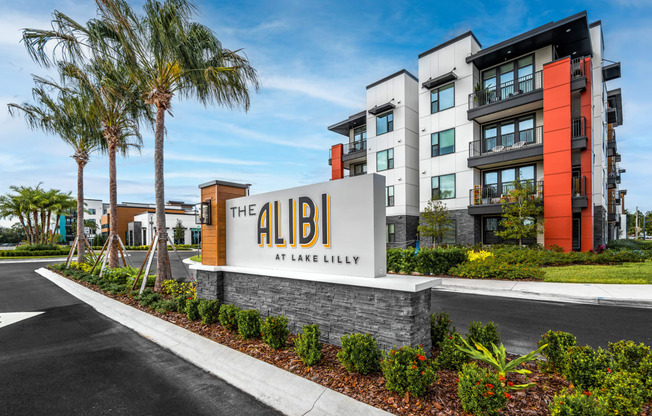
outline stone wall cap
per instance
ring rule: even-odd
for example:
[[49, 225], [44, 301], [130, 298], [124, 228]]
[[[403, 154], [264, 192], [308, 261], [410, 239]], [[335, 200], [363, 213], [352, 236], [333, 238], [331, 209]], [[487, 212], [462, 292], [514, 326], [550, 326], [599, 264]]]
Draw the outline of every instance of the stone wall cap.
[[299, 272], [271, 269], [228, 266], [213, 266], [198, 264], [191, 264], [189, 269], [216, 272], [224, 272], [248, 274], [309, 281], [382, 289], [392, 290], [406, 292], [419, 292], [442, 284], [442, 280], [437, 278], [418, 276], [394, 275], [390, 274], [377, 278], [314, 273]]

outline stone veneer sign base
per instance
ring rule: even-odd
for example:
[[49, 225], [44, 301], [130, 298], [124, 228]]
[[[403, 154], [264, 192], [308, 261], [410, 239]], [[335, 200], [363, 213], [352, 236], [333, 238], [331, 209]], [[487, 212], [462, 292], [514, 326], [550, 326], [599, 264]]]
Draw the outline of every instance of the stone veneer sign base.
[[409, 276], [389, 276], [373, 278], [305, 273], [226, 266], [213, 266], [194, 264], [190, 268], [197, 270], [197, 294], [200, 299], [217, 299], [223, 304], [233, 304], [242, 309], [257, 309], [263, 317], [285, 314], [289, 321], [289, 328], [292, 333], [299, 333], [305, 324], [319, 324], [322, 341], [340, 346], [340, 337], [352, 333], [369, 333], [375, 337], [381, 349], [389, 349], [395, 346], [410, 345], [415, 347], [421, 344], [428, 353], [431, 347], [430, 322], [431, 288], [441, 284], [441, 279]]

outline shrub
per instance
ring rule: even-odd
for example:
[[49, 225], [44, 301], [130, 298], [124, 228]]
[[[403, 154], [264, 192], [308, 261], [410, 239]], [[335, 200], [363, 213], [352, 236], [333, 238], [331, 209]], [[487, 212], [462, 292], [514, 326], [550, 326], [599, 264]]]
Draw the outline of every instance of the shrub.
[[498, 375], [489, 370], [480, 367], [475, 363], [470, 363], [464, 365], [458, 375], [458, 395], [464, 411], [476, 415], [494, 415], [507, 404], [508, 399], [511, 397], [504, 389]]
[[641, 380], [638, 374], [623, 371], [621, 372], [616, 372], [606, 375], [602, 389], [609, 409], [612, 414], [621, 415], [628, 415], [635, 416], [639, 414], [641, 407], [644, 402], [646, 395], [641, 386]]
[[634, 372], [638, 371], [641, 361], [646, 357], [650, 355], [650, 347], [649, 347], [642, 343], [638, 345], [631, 341], [626, 341], [622, 340], [615, 343], [609, 343], [608, 349], [612, 356], [614, 361], [612, 370], [627, 371]]
[[64, 256], [69, 254], [69, 248], [67, 249], [46, 250], [38, 251], [28, 251], [6, 250], [0, 250], [0, 257], [24, 257], [47, 256]]
[[222, 326], [229, 331], [233, 331], [237, 330], [238, 324], [237, 319], [237, 315], [240, 309], [233, 305], [224, 305], [220, 308], [219, 317], [219, 321]]
[[416, 270], [416, 264], [415, 249], [412, 247], [404, 249], [396, 248], [387, 250], [388, 262], [388, 269], [396, 273], [403, 273], [410, 274]]
[[386, 381], [385, 385], [388, 390], [403, 395], [406, 391], [415, 396], [420, 396], [424, 394], [426, 390], [436, 379], [436, 374], [433, 368], [431, 361], [426, 359], [425, 354], [422, 347], [414, 348], [407, 346], [403, 346], [397, 350], [393, 349], [388, 353], [384, 351], [384, 359], [380, 365]]
[[526, 263], [508, 263], [495, 256], [489, 257], [484, 260], [472, 261], [463, 263], [449, 270], [449, 274], [462, 277], [480, 279], [489, 278], [515, 280], [524, 279], [542, 279], [544, 273], [536, 264]]
[[356, 372], [362, 374], [367, 374], [376, 371], [380, 368], [380, 363], [381, 355], [374, 337], [369, 334], [351, 334], [341, 337], [342, 350], [337, 353], [337, 357], [341, 364], [350, 372]]
[[454, 326], [451, 332], [451, 327], [452, 321], [451, 321], [448, 313], [444, 312], [441, 312], [436, 314], [432, 314], [430, 318], [431, 340], [433, 346], [439, 347], [442, 342], [452, 333], [456, 332]]
[[157, 312], [165, 314], [166, 313], [170, 311], [176, 311], [177, 309], [177, 302], [174, 300], [160, 300], [152, 305], [152, 308], [156, 310]]
[[618, 250], [652, 250], [652, 245], [648, 242], [642, 240], [626, 239], [620, 239], [616, 240], [612, 240], [607, 243], [607, 249]]
[[467, 249], [456, 247], [447, 247], [445, 248], [421, 248], [415, 257], [416, 266], [415, 267], [417, 272], [424, 274], [438, 275], [445, 274], [453, 267], [466, 261], [468, 258]]
[[299, 357], [306, 366], [310, 367], [318, 363], [321, 360], [322, 354], [321, 355], [322, 345], [319, 341], [320, 331], [318, 325], [314, 324], [315, 325], [303, 325], [302, 333], [298, 334], [294, 341], [295, 346], [295, 350]]
[[571, 383], [579, 389], [585, 390], [589, 390], [600, 386], [604, 380], [609, 364], [608, 356], [605, 351], [600, 348], [596, 350], [589, 346], [574, 346], [569, 349], [567, 361], [565, 368], [564, 374]]
[[457, 346], [463, 344], [462, 336], [456, 332], [444, 339], [444, 340], [440, 345], [441, 350], [439, 355], [435, 358], [435, 364], [442, 369], [453, 370], [457, 371], [461, 369], [463, 364], [468, 363], [470, 360], [466, 353], [459, 350]]
[[61, 246], [53, 243], [45, 244], [40, 243], [38, 244], [19, 245], [15, 247], [15, 251], [26, 252], [49, 251], [68, 251], [72, 248], [69, 246]]
[[467, 339], [472, 340], [488, 348], [490, 348], [492, 344], [496, 345], [500, 344], [500, 340], [498, 331], [497, 327], [493, 321], [488, 322], [484, 327], [481, 322], [472, 321], [469, 325]]
[[286, 345], [286, 341], [289, 334], [289, 331], [287, 327], [288, 321], [288, 317], [282, 316], [271, 316], [266, 318], [261, 324], [261, 332], [263, 341], [273, 349], [278, 350], [284, 348]]
[[541, 339], [537, 342], [537, 346], [540, 347], [545, 344], [549, 346], [542, 352], [548, 361], [540, 364], [544, 371], [562, 373], [566, 365], [569, 348], [570, 348], [576, 345], [576, 337], [571, 334], [566, 332], [549, 330], [547, 333], [542, 334]]
[[189, 320], [192, 321], [198, 320], [200, 318], [199, 309], [199, 305], [202, 301], [195, 299], [189, 299], [186, 303], [186, 315]]
[[471, 261], [483, 260], [494, 255], [493, 253], [489, 251], [480, 250], [478, 251], [470, 251], [468, 254], [468, 260]]
[[218, 300], [201, 300], [198, 307], [199, 317], [200, 315], [202, 324], [207, 325], [217, 322], [219, 317], [220, 305]]
[[172, 280], [167, 280], [162, 283], [161, 289], [161, 293], [168, 294], [174, 297], [182, 296], [189, 297], [196, 300], [196, 283], [192, 282], [187, 282]]
[[236, 316], [237, 321], [238, 331], [240, 335], [243, 339], [247, 339], [254, 338], [260, 336], [261, 332], [260, 327], [260, 320], [261, 320], [259, 312], [256, 310], [244, 310], [238, 312]]
[[141, 295], [139, 297], [139, 302], [141, 306], [150, 307], [155, 303], [162, 299], [162, 298], [161, 294], [153, 292], [153, 291], [149, 289], [145, 289]]
[[177, 303], [177, 312], [184, 314], [186, 313], [186, 308], [188, 299], [185, 297], [179, 297], [175, 298], [175, 299]]
[[605, 416], [609, 415], [606, 398], [600, 395], [595, 395], [588, 391], [583, 392], [566, 392], [555, 395], [553, 400], [549, 405], [551, 416]]
[[128, 279], [133, 275], [135, 276], [137, 274], [137, 270], [131, 267], [125, 267], [123, 268], [105, 269], [102, 275], [102, 277], [108, 281], [120, 284], [126, 284], [130, 280], [133, 282], [133, 279]]
[[645, 400], [648, 401], [652, 400], [652, 355], [647, 355], [641, 362], [639, 366], [638, 373], [640, 376], [643, 389], [646, 394]]

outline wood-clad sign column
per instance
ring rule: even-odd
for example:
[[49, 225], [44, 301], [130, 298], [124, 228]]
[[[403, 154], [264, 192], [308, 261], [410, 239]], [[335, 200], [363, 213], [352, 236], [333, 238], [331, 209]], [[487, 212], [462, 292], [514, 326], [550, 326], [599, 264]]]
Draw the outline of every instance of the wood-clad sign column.
[[248, 195], [249, 184], [242, 184], [220, 181], [212, 181], [207, 183], [199, 185], [201, 192], [201, 202], [210, 202], [210, 212], [211, 224], [201, 224], [202, 254], [202, 264], [207, 265], [219, 266], [226, 265], [226, 220], [225, 201], [229, 199], [242, 197]]

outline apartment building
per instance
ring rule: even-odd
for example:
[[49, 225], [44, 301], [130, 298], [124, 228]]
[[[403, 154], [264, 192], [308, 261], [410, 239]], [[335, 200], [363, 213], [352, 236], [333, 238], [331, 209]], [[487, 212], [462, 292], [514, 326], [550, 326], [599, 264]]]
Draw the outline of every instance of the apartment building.
[[[529, 242], [559, 246], [567, 250], [590, 250], [620, 236], [623, 219], [625, 190], [618, 189], [622, 170], [616, 144], [616, 128], [623, 123], [621, 91], [608, 88], [608, 81], [620, 78], [620, 64], [606, 60], [601, 21], [589, 24], [585, 11], [556, 22], [552, 22], [485, 49], [470, 31], [418, 55], [418, 79], [403, 70], [367, 87], [367, 109], [328, 128], [347, 137], [346, 141], [331, 148], [332, 179], [371, 172], [383, 174], [387, 179], [386, 203], [388, 243], [399, 246], [409, 245], [415, 240], [418, 217], [432, 197], [440, 198], [449, 210], [455, 229], [445, 241], [464, 244], [502, 242], [495, 233], [499, 230], [503, 202], [516, 183], [525, 184], [543, 201], [543, 234]], [[392, 155], [392, 167], [385, 163], [386, 154]]]

